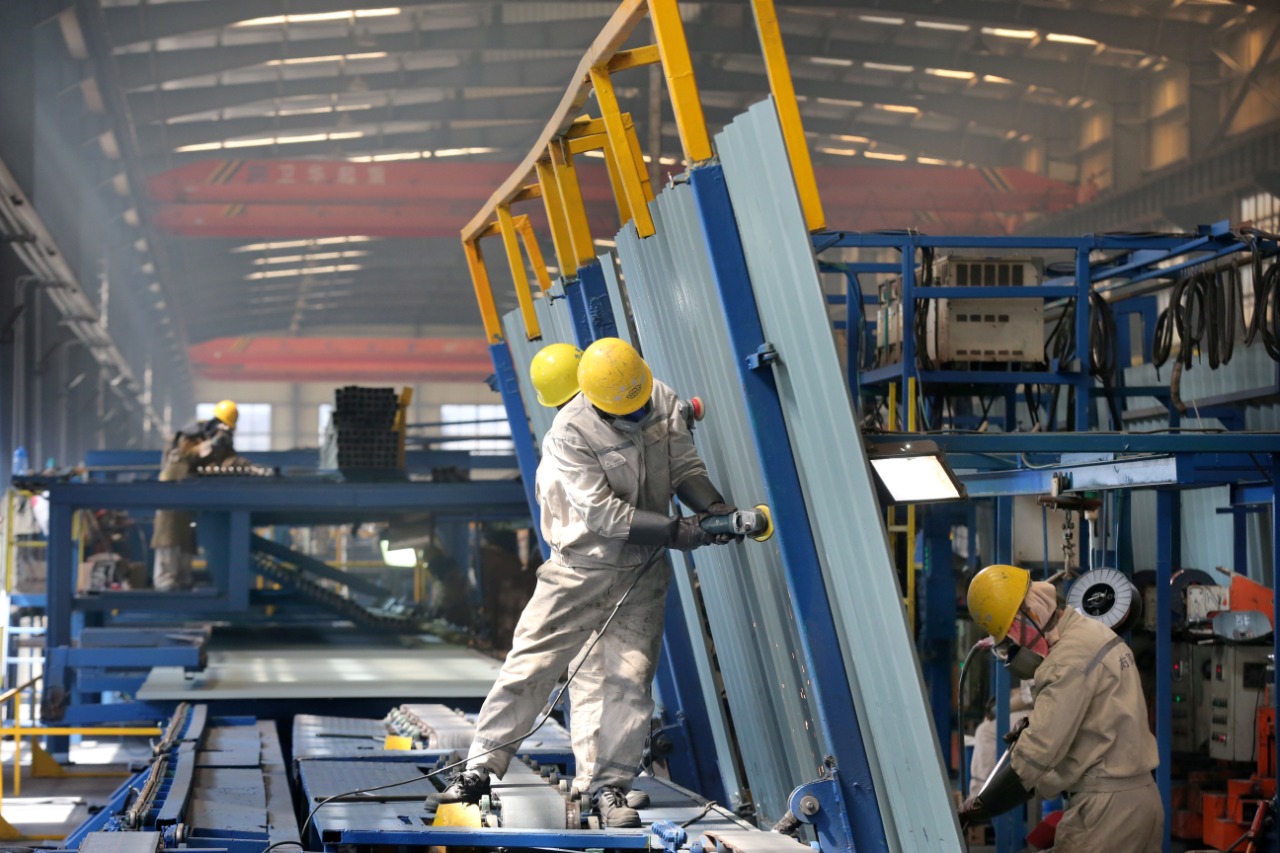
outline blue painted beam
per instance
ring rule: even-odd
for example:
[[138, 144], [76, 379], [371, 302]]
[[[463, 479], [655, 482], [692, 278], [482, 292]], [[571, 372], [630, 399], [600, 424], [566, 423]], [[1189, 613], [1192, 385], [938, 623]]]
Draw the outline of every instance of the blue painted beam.
[[[512, 469], [517, 467], [517, 460], [512, 454], [473, 454], [469, 451], [437, 449], [423, 450], [408, 449], [406, 453], [406, 470], [413, 473], [428, 473], [433, 469], [451, 467], [478, 469]], [[90, 450], [85, 452], [85, 465], [90, 469], [102, 469], [106, 472], [159, 471], [162, 459], [162, 450]], [[252, 451], [248, 453], [253, 463], [267, 467], [278, 468], [284, 471], [319, 471], [319, 451], [312, 449], [283, 451]]]
[[864, 436], [869, 446], [925, 438], [936, 443], [947, 453], [979, 453], [1002, 454], [1037, 453], [1090, 453], [1099, 452], [1132, 453], [1280, 453], [1280, 432], [1216, 433], [1173, 433], [1057, 432], [1051, 433], [932, 433], [926, 435], [905, 433], [869, 433]]

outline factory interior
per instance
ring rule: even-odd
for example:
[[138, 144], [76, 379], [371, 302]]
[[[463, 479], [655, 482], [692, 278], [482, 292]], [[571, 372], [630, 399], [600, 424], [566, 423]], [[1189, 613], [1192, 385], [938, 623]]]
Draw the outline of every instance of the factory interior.
[[1275, 653], [1280, 544], [1280, 4], [1219, 0], [3, 0], [0, 10], [0, 521], [0, 853], [400, 853], [659, 850], [665, 853], [1076, 853], [1280, 853]]

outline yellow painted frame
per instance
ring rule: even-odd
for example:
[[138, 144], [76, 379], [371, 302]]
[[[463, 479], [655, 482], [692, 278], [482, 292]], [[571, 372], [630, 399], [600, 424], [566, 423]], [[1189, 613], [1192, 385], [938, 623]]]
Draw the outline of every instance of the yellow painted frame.
[[532, 290], [528, 278], [515, 224], [508, 204], [498, 205], [497, 211], [498, 223], [512, 277], [519, 306], [524, 323], [527, 340], [535, 340], [541, 338], [540, 323], [534, 310]]
[[491, 283], [479, 244], [479, 234], [475, 239], [462, 241], [487, 341], [490, 345], [504, 342], [501, 325], [496, 309]]
[[774, 0], [750, 0], [766, 68], [766, 73], [774, 100], [808, 229], [812, 232], [825, 228], [825, 217], [799, 110], [792, 78], [781, 35]]

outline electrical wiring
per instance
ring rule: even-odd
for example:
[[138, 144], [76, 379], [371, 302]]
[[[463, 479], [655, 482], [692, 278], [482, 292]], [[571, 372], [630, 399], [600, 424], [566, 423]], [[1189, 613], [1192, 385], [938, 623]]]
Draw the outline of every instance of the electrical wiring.
[[[428, 779], [465, 765], [470, 761], [518, 744], [535, 734], [547, 721], [574, 679], [638, 583], [665, 552], [666, 545], [655, 547], [653, 553], [641, 567], [632, 583], [628, 586], [583, 652], [578, 657], [578, 663], [558, 690], [540, 717], [528, 731], [492, 748], [445, 765], [430, 772], [385, 785], [342, 792], [323, 799], [310, 810], [299, 832], [299, 839], [305, 839], [307, 831], [318, 811], [327, 804], [342, 799], [397, 787]], [[299, 841], [279, 841], [265, 847], [261, 853], [268, 853], [277, 848], [288, 846], [300, 846]]]

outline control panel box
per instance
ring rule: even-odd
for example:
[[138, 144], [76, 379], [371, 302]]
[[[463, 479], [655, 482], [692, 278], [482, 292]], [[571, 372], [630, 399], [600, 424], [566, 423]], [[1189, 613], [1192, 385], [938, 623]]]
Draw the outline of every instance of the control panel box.
[[1213, 645], [1206, 670], [1200, 673], [1207, 686], [1209, 725], [1209, 753], [1211, 758], [1239, 762], [1252, 762], [1256, 760], [1257, 738], [1256, 715], [1265, 704], [1269, 646]]
[[[999, 300], [980, 298], [921, 299], [916, 311], [925, 311], [923, 340], [915, 339], [935, 363], [977, 362], [982, 363], [1034, 363], [1044, 360], [1044, 301], [1037, 298], [1003, 298]], [[949, 255], [934, 261], [931, 281], [925, 281], [921, 270], [917, 270], [917, 288], [922, 291], [926, 286], [983, 288], [988, 287], [1032, 287], [1043, 283], [1043, 259], [1027, 257], [964, 257]], [[902, 288], [900, 280], [894, 279], [881, 284], [877, 324], [877, 345], [880, 364], [901, 361], [903, 334]]]

